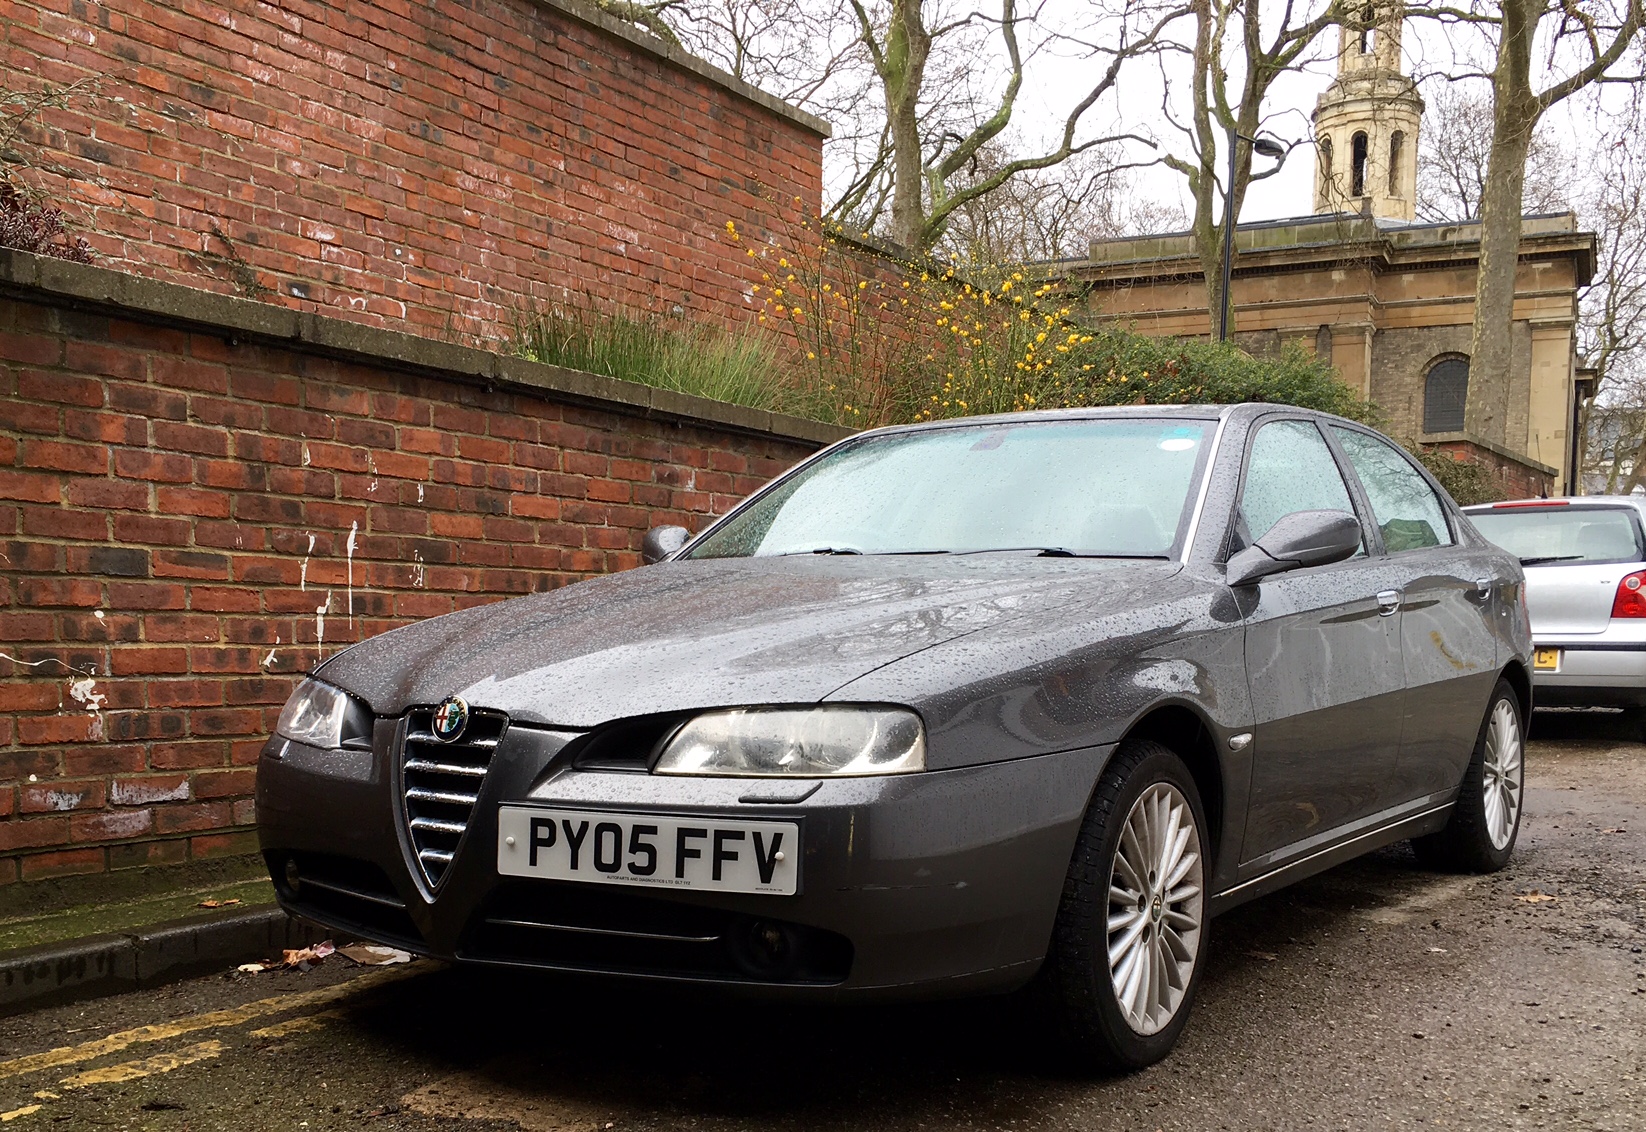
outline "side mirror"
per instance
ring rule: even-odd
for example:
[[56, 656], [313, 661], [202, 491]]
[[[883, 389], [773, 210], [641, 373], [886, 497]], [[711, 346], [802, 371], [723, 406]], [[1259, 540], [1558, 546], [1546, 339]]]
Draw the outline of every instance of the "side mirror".
[[1342, 510], [1311, 510], [1292, 513], [1283, 517], [1253, 545], [1235, 554], [1227, 563], [1227, 583], [1231, 586], [1245, 585], [1279, 572], [1337, 562], [1351, 557], [1361, 545], [1362, 531], [1356, 516]]
[[647, 564], [653, 564], [681, 549], [690, 538], [690, 533], [685, 527], [666, 525], [650, 529], [644, 537], [641, 550], [643, 561]]

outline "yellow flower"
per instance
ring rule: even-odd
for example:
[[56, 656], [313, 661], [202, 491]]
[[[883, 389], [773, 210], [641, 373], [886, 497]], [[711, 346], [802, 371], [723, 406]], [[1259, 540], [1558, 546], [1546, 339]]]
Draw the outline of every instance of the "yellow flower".
[[734, 221], [731, 220], [727, 220], [725, 225], [726, 229], [729, 233], [735, 233], [736, 229]]
[[868, 285], [868, 281], [860, 281], [858, 284], [858, 289], [863, 290], [867, 289]]
[[807, 356], [808, 360], [815, 360], [816, 356], [815, 352], [808, 351]]

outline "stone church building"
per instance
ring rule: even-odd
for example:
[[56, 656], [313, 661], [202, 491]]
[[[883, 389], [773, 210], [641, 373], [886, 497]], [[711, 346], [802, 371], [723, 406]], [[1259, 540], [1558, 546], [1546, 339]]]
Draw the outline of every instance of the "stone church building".
[[[1573, 490], [1574, 420], [1585, 381], [1576, 352], [1577, 296], [1595, 271], [1595, 236], [1579, 230], [1572, 212], [1524, 218], [1513, 328], [1514, 348], [1506, 435], [1498, 441], [1465, 432], [1464, 413], [1480, 234], [1478, 223], [1416, 223], [1417, 148], [1423, 105], [1414, 83], [1400, 71], [1400, 27], [1397, 21], [1373, 29], [1343, 28], [1336, 80], [1318, 101], [1314, 116], [1316, 168], [1312, 216], [1238, 225], [1232, 279], [1232, 338], [1255, 354], [1276, 352], [1288, 341], [1329, 357], [1344, 379], [1384, 410], [1387, 431], [1398, 438], [1441, 447], [1492, 467], [1506, 493], [1555, 496]], [[1199, 260], [1189, 233], [1093, 241], [1088, 258], [1069, 273], [1088, 286], [1092, 313], [1149, 334], [1202, 337], [1213, 331]]]

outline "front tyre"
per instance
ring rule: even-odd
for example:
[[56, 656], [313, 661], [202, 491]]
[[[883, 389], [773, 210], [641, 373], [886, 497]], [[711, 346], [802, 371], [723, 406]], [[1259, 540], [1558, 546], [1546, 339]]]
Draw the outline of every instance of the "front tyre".
[[1500, 679], [1495, 688], [1448, 824], [1438, 833], [1413, 840], [1420, 862], [1446, 871], [1484, 873], [1500, 870], [1507, 864], [1518, 835], [1524, 792], [1524, 718], [1517, 695], [1507, 682]]
[[1171, 1050], [1186, 1023], [1199, 977], [1206, 935], [1205, 862], [1206, 826], [1199, 794], [1191, 775], [1177, 754], [1153, 741], [1123, 744], [1100, 779], [1078, 837], [1055, 925], [1042, 983], [1063, 1040], [1062, 1052], [1084, 1067], [1131, 1072], [1157, 1062]]

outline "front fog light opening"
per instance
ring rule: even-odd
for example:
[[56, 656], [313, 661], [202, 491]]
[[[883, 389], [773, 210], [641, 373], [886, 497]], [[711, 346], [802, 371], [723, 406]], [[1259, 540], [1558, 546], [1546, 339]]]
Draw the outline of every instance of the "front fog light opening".
[[801, 945], [793, 926], [770, 920], [756, 920], [748, 923], [741, 931], [732, 933], [733, 955], [736, 961], [750, 976], [764, 980], [778, 981], [791, 977], [799, 965]]
[[294, 898], [301, 895], [301, 881], [300, 870], [294, 857], [288, 857], [284, 864], [282, 872], [285, 883]]

